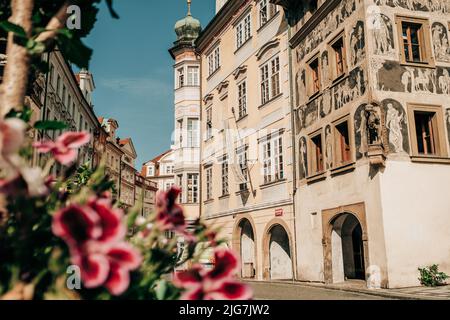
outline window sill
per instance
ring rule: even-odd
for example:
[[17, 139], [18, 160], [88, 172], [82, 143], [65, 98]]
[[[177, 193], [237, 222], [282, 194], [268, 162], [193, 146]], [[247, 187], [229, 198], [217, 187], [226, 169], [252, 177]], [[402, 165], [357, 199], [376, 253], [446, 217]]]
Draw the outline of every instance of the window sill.
[[206, 204], [204, 205], [212, 203], [214, 200], [215, 199], [210, 199], [206, 200], [202, 203]]
[[244, 119], [248, 117], [248, 114], [245, 115], [237, 119], [236, 122], [239, 122]]
[[283, 93], [280, 92], [280, 93], [266, 102], [262, 104], [259, 107], [258, 105], [258, 109], [262, 109], [263, 108], [269, 104], [270, 104], [276, 100], [278, 100], [281, 96], [282, 98]]
[[220, 66], [215, 70], [207, 77], [207, 81], [208, 81], [212, 78], [220, 71], [221, 67]]
[[308, 101], [307, 104], [308, 104], [312, 101], [319, 97], [322, 93], [322, 89], [320, 89], [320, 90], [314, 93], [308, 97]]
[[411, 157], [411, 161], [413, 162], [422, 163], [426, 163], [445, 164], [450, 164], [450, 158], [446, 157], [435, 156], [419, 155], [413, 155]]
[[253, 37], [251, 35], [245, 42], [241, 44], [242, 45], [238, 47], [234, 52], [235, 55], [244, 47], [249, 43], [250, 43]]
[[402, 66], [410, 66], [424, 68], [429, 68], [434, 69], [436, 66], [434, 62], [435, 61], [423, 62], [411, 62], [401, 61], [400, 64]]
[[198, 85], [182, 85], [184, 86], [180, 86], [175, 89], [175, 91], [178, 91], [185, 88], [200, 88], [200, 86]]
[[226, 194], [221, 196], [220, 195], [219, 200], [222, 200], [230, 198], [230, 194]]
[[257, 29], [257, 33], [259, 33], [269, 25], [271, 24], [271, 22], [275, 20], [280, 14], [280, 10], [278, 10], [273, 16], [262, 25]]
[[242, 190], [235, 192], [235, 195], [239, 196], [240, 195], [243, 193], [249, 192], [248, 193], [250, 192], [250, 189], [246, 188], [248, 189]]
[[338, 76], [333, 79], [332, 79], [331, 84], [332, 88], [335, 84], [337, 84], [347, 77], [348, 76], [348, 72], [346, 69], [342, 74]]
[[263, 184], [259, 186], [260, 189], [264, 189], [268, 188], [282, 184], [286, 182], [286, 178], [282, 178], [284, 179], [280, 179], [267, 183]]
[[331, 169], [331, 175], [336, 175], [352, 171], [355, 169], [355, 162], [347, 162]]
[[326, 179], [326, 173], [327, 172], [323, 171], [315, 174], [306, 178], [307, 183], [310, 184], [321, 181]]

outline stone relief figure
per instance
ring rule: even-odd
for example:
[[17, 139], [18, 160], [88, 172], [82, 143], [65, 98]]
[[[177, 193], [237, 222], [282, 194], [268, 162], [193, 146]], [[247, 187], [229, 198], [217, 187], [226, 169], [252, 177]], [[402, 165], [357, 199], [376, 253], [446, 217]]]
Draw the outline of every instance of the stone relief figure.
[[445, 70], [444, 68], [443, 73], [440, 77], [439, 75], [438, 83], [439, 87], [441, 90], [442, 94], [450, 95], [450, 77], [449, 72], [446, 68]]
[[358, 97], [365, 93], [365, 87], [364, 74], [362, 68], [356, 68], [350, 72], [349, 77], [334, 87], [333, 90], [334, 104], [335, 110], [342, 108], [345, 104], [350, 102], [354, 100]]
[[323, 118], [329, 114], [330, 114], [332, 110], [331, 92], [328, 88], [328, 90], [325, 90], [323, 94], [320, 106], [320, 114], [321, 118]]
[[331, 169], [333, 166], [333, 141], [331, 131], [331, 126], [329, 125], [327, 125], [325, 129], [325, 145], [326, 161], [327, 169]]
[[394, 153], [408, 152], [410, 151], [405, 149], [405, 144], [406, 126], [406, 114], [400, 104], [396, 101], [389, 99], [387, 99], [385, 103], [386, 113], [386, 127], [388, 130], [388, 134], [389, 142], [391, 149]]
[[381, 142], [381, 119], [380, 108], [377, 106], [370, 104], [366, 107], [367, 127], [368, 133], [367, 138], [368, 136], [368, 143], [369, 145], [382, 143]]
[[300, 150], [301, 160], [301, 164], [300, 168], [301, 170], [300, 174], [301, 178], [306, 178], [308, 174], [307, 167], [307, 152], [306, 139], [305, 137], [301, 137], [300, 140]]
[[365, 57], [365, 51], [364, 28], [364, 22], [362, 21], [358, 21], [351, 34], [350, 39], [351, 55], [352, 65], [354, 66], [360, 63]]
[[445, 26], [439, 22], [435, 22], [432, 26], [432, 40], [436, 59], [442, 61], [446, 61], [446, 62], [450, 61], [450, 49], [448, 35]]
[[437, 12], [448, 13], [450, 6], [447, 0], [375, 0], [375, 3], [380, 6], [386, 5], [392, 7], [401, 7], [405, 9], [419, 11]]
[[326, 51], [324, 51], [321, 56], [321, 61], [322, 77], [322, 81], [325, 87], [326, 85], [327, 87], [329, 80], [329, 65], [328, 52]]

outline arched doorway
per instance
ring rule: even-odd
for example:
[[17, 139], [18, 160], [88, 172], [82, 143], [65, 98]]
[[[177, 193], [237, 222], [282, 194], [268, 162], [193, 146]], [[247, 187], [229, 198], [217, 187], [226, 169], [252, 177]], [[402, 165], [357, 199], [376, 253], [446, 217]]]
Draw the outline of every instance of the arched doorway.
[[331, 261], [332, 265], [332, 282], [337, 283], [352, 279], [356, 279], [365, 280], [365, 253], [362, 227], [358, 219], [353, 214], [345, 213], [338, 216], [331, 221], [331, 247], [332, 257]]
[[270, 279], [278, 280], [291, 279], [293, 278], [292, 261], [291, 253], [291, 249], [289, 237], [284, 227], [279, 224], [275, 224], [269, 231], [269, 244], [268, 248], [269, 260], [268, 258], [269, 266], [269, 273]]
[[243, 218], [239, 224], [240, 234], [240, 245], [241, 267], [241, 274], [242, 278], [254, 278], [256, 273], [255, 244], [254, 233], [253, 228], [249, 220]]

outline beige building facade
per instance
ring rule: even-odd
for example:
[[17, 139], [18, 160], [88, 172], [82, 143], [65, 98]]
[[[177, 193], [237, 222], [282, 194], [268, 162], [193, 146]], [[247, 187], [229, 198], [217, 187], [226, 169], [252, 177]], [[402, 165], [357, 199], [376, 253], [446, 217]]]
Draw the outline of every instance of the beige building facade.
[[201, 56], [202, 66], [201, 84], [202, 88], [201, 123], [201, 216], [210, 223], [222, 227], [222, 235], [228, 240], [228, 244], [239, 254], [242, 266], [240, 275], [245, 278], [264, 279], [292, 279], [296, 271], [295, 256], [293, 194], [292, 134], [289, 80], [288, 29], [282, 11], [267, 1], [253, 1], [218, 1], [217, 14], [196, 41], [197, 51]]
[[292, 47], [297, 157], [296, 208], [297, 280], [340, 283], [353, 279], [365, 280], [368, 287], [396, 288], [420, 285], [418, 268], [438, 263], [442, 271], [450, 274], [450, 197], [450, 166], [449, 151], [450, 129], [449, 80], [450, 52], [448, 42], [449, 5], [447, 1], [434, 1], [419, 3], [414, 1], [349, 0], [311, 1], [303, 6], [295, 1], [275, 1], [286, 8], [292, 24], [290, 43]]

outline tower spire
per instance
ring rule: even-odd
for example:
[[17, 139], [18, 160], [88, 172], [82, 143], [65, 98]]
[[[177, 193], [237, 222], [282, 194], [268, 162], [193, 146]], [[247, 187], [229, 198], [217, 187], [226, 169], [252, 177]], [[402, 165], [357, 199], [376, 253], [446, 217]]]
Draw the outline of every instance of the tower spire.
[[191, 0], [187, 0], [188, 10], [188, 14], [186, 15], [191, 16], [191, 3], [192, 1]]

